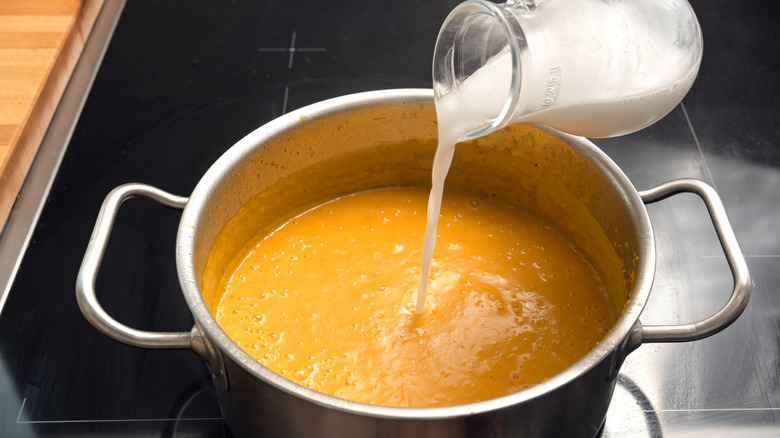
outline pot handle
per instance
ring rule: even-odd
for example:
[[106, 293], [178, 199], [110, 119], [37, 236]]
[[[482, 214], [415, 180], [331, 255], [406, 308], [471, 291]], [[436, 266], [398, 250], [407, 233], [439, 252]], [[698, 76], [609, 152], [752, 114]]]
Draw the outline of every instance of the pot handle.
[[134, 197], [145, 197], [169, 207], [183, 209], [189, 198], [172, 195], [159, 189], [144, 184], [130, 183], [118, 187], [111, 191], [104, 201], [99, 212], [93, 232], [88, 245], [77, 277], [76, 294], [79, 307], [88, 321], [100, 331], [116, 340], [132, 346], [157, 349], [170, 348], [184, 349], [192, 346], [192, 332], [150, 332], [133, 329], [115, 320], [100, 305], [96, 296], [94, 285], [115, 218], [121, 204], [127, 199]]
[[732, 294], [723, 308], [713, 315], [698, 322], [679, 325], [659, 325], [641, 326], [642, 342], [680, 342], [691, 341], [707, 337], [721, 331], [734, 322], [747, 306], [752, 288], [752, 282], [747, 265], [727, 216], [725, 209], [720, 198], [714, 188], [700, 180], [692, 179], [681, 179], [669, 182], [648, 190], [640, 191], [639, 195], [646, 204], [665, 199], [676, 194], [685, 192], [697, 194], [704, 202], [707, 208], [733, 276], [734, 284]]

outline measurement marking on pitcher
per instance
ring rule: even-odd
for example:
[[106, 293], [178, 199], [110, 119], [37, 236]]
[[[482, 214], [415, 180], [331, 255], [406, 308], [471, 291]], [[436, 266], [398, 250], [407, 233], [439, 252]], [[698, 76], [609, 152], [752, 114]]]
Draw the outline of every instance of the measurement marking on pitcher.
[[184, 417], [178, 418], [146, 418], [136, 419], [132, 418], [124, 419], [101, 419], [51, 420], [22, 420], [23, 410], [26, 404], [27, 398], [25, 397], [22, 403], [16, 422], [18, 424], [66, 424], [89, 423], [126, 423], [149, 422], [193, 421], [224, 421], [224, 417], [213, 417], [191, 418]]
[[305, 47], [299, 48], [295, 46], [297, 37], [297, 31], [292, 32], [291, 42], [289, 47], [281, 48], [258, 48], [257, 51], [260, 52], [285, 52], [289, 53], [287, 67], [288, 70], [292, 69], [294, 56], [295, 52], [323, 52], [327, 50], [326, 48], [316, 47]]

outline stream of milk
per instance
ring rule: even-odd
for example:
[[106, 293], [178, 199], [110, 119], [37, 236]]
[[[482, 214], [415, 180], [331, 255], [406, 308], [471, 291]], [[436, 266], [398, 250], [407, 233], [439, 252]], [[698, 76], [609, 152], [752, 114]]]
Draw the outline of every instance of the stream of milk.
[[434, 160], [432, 172], [432, 187], [429, 197], [427, 211], [427, 219], [421, 258], [421, 266], [415, 312], [419, 315], [424, 311], [430, 273], [430, 267], [436, 239], [436, 229], [440, 212], [445, 180], [454, 155], [456, 143], [463, 140], [465, 136], [487, 120], [496, 116], [502, 107], [509, 89], [511, 77], [506, 74], [506, 66], [501, 64], [507, 61], [503, 58], [497, 57], [492, 62], [499, 62], [498, 69], [484, 68], [479, 70], [467, 80], [457, 92], [452, 92], [440, 99], [436, 99], [436, 111], [438, 122], [438, 137], [439, 141]]
[[[657, 121], [677, 105], [693, 84], [699, 64], [691, 64], [689, 55], [679, 48], [669, 36], [647, 27], [641, 16], [630, 10], [628, 5], [593, 2], [548, 2], [544, 5], [549, 8], [568, 8], [581, 4], [583, 10], [549, 15], [562, 19], [546, 21], [544, 31], [551, 35], [559, 50], [553, 59], [542, 50], [530, 53], [536, 64], [532, 70], [523, 70], [523, 93], [510, 122], [540, 123], [568, 133], [590, 137], [611, 137], [637, 131]], [[500, 114], [512, 86], [512, 61], [510, 51], [504, 50], [493, 57], [476, 72], [435, 102], [438, 125], [439, 142], [434, 161], [425, 235], [422, 249], [421, 272], [416, 300], [416, 314], [421, 314], [424, 310], [445, 179], [454, 155], [456, 144]], [[579, 15], [593, 15], [588, 28], [577, 27], [568, 20]], [[549, 86], [550, 82], [555, 84], [555, 100], [550, 104]]]

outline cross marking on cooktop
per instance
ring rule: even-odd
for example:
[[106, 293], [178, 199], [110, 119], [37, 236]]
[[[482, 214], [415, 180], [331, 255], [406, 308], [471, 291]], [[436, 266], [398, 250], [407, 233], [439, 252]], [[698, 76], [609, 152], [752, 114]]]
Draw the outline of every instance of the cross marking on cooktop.
[[257, 50], [260, 52], [288, 52], [289, 54], [287, 68], [292, 70], [293, 61], [295, 52], [323, 52], [327, 50], [325, 48], [313, 47], [309, 47], [299, 48], [295, 46], [296, 44], [297, 32], [293, 30], [290, 46], [286, 48], [258, 48]]
[[[289, 52], [287, 67], [288, 70], [292, 69], [294, 56], [295, 52], [322, 52], [326, 51], [326, 48], [314, 47], [308, 47], [300, 48], [296, 47], [297, 32], [293, 30], [291, 39], [290, 46], [286, 48], [257, 48], [258, 52]], [[285, 86], [285, 89], [282, 108], [282, 114], [286, 114], [289, 92], [289, 86]]]

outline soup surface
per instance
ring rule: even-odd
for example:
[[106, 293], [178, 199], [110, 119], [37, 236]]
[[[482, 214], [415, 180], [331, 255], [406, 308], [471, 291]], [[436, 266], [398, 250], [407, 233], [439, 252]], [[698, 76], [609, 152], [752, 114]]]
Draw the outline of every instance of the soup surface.
[[218, 323], [241, 348], [270, 369], [306, 387], [341, 398], [378, 405], [412, 407], [446, 406], [480, 401], [515, 392], [555, 375], [591, 350], [613, 325], [604, 286], [586, 259], [561, 236], [531, 216], [485, 198], [445, 191], [425, 312], [415, 315], [415, 301], [428, 194], [424, 189], [389, 189], [358, 193], [337, 199], [298, 215], [246, 247], [222, 286], [224, 294], [214, 310]]

